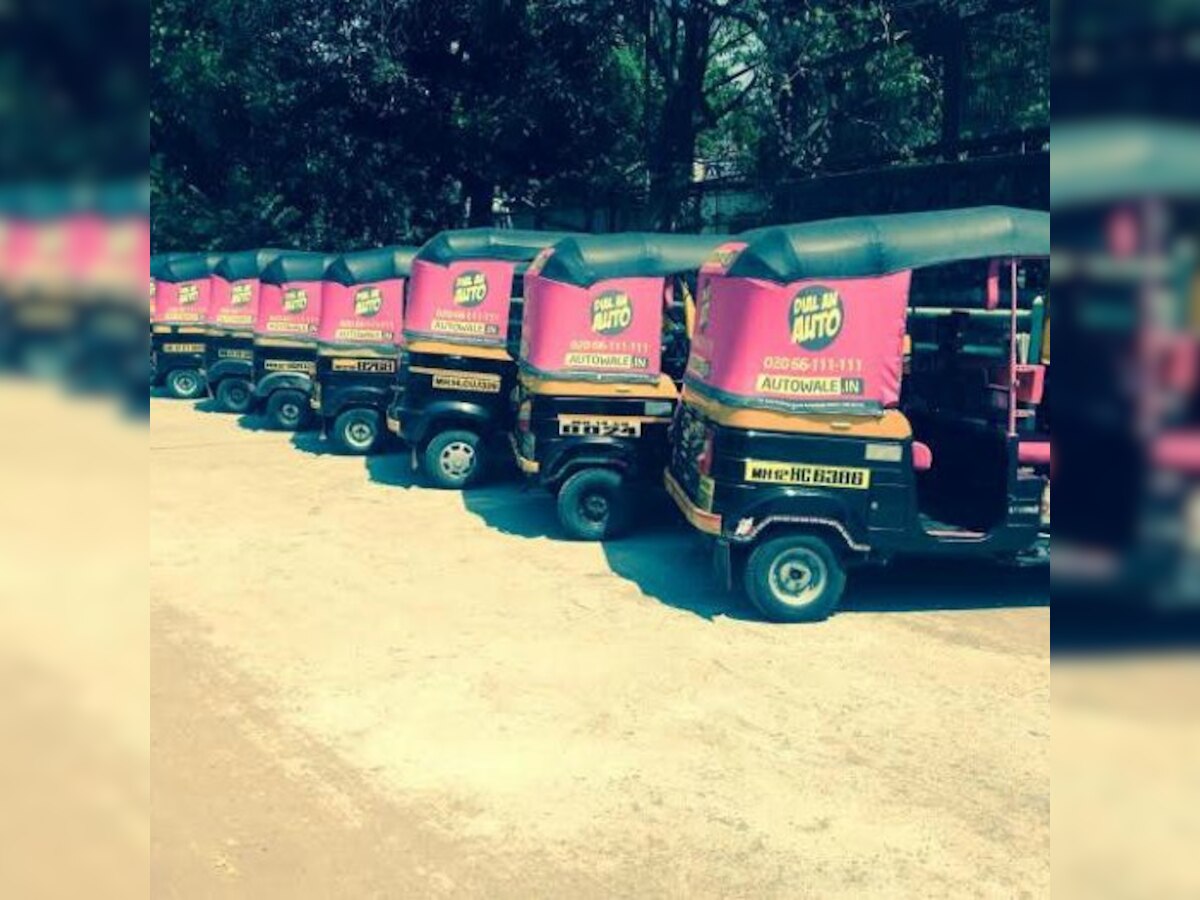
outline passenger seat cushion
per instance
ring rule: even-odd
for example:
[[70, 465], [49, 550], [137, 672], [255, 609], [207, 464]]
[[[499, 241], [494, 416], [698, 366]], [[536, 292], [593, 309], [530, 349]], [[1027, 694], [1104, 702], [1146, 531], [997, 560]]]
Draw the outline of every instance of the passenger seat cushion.
[[1047, 441], [1024, 441], [1019, 444], [1018, 455], [1019, 462], [1026, 465], [1047, 466], [1051, 464], [1052, 455], [1051, 442]]
[[913, 466], [916, 471], [929, 471], [933, 465], [933, 453], [930, 447], [925, 443], [918, 441], [914, 441], [912, 450], [913, 458]]

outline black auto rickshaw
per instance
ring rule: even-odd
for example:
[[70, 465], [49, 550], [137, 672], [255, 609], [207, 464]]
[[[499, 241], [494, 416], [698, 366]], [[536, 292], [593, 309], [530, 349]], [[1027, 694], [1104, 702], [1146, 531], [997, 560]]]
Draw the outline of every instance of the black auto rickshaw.
[[686, 280], [724, 239], [699, 235], [627, 234], [568, 237], [540, 255], [526, 274], [517, 415], [512, 440], [518, 467], [556, 495], [559, 521], [570, 537], [593, 541], [618, 535], [631, 523], [633, 491], [658, 482], [667, 459], [668, 435], [687, 352], [686, 302], [692, 287]]
[[516, 355], [521, 307], [512, 301], [521, 296], [520, 280], [524, 270], [540, 251], [567, 236], [561, 233], [492, 229], [442, 232], [424, 245], [413, 260], [404, 316], [404, 345], [395, 396], [388, 414], [388, 427], [409, 445], [426, 479], [437, 488], [462, 488], [478, 481], [486, 470], [490, 453], [506, 444], [512, 418], [511, 396], [516, 384]]
[[396, 380], [406, 283], [417, 247], [395, 246], [340, 255], [325, 273], [316, 382], [310, 404], [338, 450], [347, 454], [366, 454], [375, 449], [386, 432], [384, 421]]
[[1194, 125], [1123, 120], [1056, 123], [1052, 138], [1050, 199], [1054, 222], [1054, 327], [1060, 363], [1055, 372], [1055, 395], [1065, 399], [1054, 407], [1056, 469], [1061, 510], [1054, 539], [1053, 589], [1056, 601], [1080, 601], [1089, 612], [1104, 608], [1137, 614], [1195, 607], [1200, 601], [1200, 252], [1200, 129]]
[[5, 189], [0, 195], [4, 228], [0, 236], [0, 329], [0, 353], [6, 363], [26, 372], [46, 375], [61, 374], [64, 361], [64, 344], [77, 325], [77, 306], [75, 302], [70, 255], [71, 232], [75, 224], [86, 212], [77, 191], [60, 188], [25, 186]]
[[207, 332], [206, 320], [211, 291], [210, 277], [222, 258], [222, 253], [202, 254], [161, 257], [151, 273], [155, 312], [152, 328], [152, 386], [164, 386], [171, 396], [181, 399], [197, 399], [205, 392], [204, 370]]
[[214, 270], [207, 319], [207, 335], [204, 373], [209, 390], [220, 411], [239, 414], [248, 412], [253, 404], [254, 358], [254, 331], [259, 303], [262, 272], [284, 252], [279, 250], [263, 249], [237, 252], [226, 255]]
[[317, 334], [323, 296], [323, 277], [336, 256], [313, 252], [285, 252], [268, 265], [261, 276], [259, 302], [254, 334], [253, 389], [255, 403], [263, 406], [269, 426], [279, 430], [295, 431], [305, 428], [311, 420], [310, 400], [315, 382], [317, 362]]
[[[728, 581], [740, 570], [747, 593], [764, 616], [779, 621], [817, 621], [837, 608], [850, 566], [909, 555], [997, 560], [1048, 560], [1048, 534], [1041, 518], [1048, 472], [1038, 471], [1049, 445], [1023, 441], [1021, 422], [1034, 420], [1044, 382], [1041, 364], [1020, 362], [1017, 333], [1018, 261], [1049, 254], [1050, 222], [1046, 213], [995, 207], [844, 219], [756, 230], [727, 245], [700, 271], [697, 319], [665, 484], [689, 523], [716, 540], [717, 560]], [[973, 259], [1000, 260], [1010, 316], [997, 353], [963, 354], [939, 374], [959, 384], [930, 398], [901, 393], [907, 310], [912, 270]], [[962, 335], [954, 328], [945, 337], [958, 346]]]

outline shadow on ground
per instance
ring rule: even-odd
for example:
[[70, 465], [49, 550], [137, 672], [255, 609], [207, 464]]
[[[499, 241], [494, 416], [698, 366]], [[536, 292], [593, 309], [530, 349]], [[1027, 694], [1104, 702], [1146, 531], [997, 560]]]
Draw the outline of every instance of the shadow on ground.
[[194, 409], [198, 412], [204, 414], [226, 416], [233, 420], [237, 414], [227, 412], [220, 408], [215, 398], [210, 397], [206, 397], [194, 403]]
[[1134, 603], [1115, 608], [1102, 600], [1090, 602], [1083, 598], [1057, 599], [1051, 636], [1051, 654], [1057, 658], [1112, 656], [1123, 657], [1149, 654], [1194, 653], [1200, 649], [1200, 609], [1165, 610], [1152, 608]]
[[[718, 583], [707, 542], [679, 519], [668, 497], [660, 490], [648, 486], [638, 499], [642, 509], [641, 521], [629, 536], [601, 544], [612, 572], [637, 584], [644, 594], [666, 605], [709, 619], [719, 616], [752, 620], [760, 618], [739, 588], [728, 592]], [[948, 611], [1049, 606], [1048, 569], [1007, 569], [993, 565], [953, 563], [939, 560], [935, 565], [919, 561], [899, 562], [885, 568], [861, 568], [852, 573], [841, 611], [848, 613], [931, 611]], [[491, 527], [514, 537], [563, 539], [552, 495], [536, 486], [526, 487], [519, 483], [497, 483], [463, 493], [464, 506]]]
[[419, 474], [412, 468], [410, 452], [404, 447], [393, 443], [388, 445], [384, 451], [369, 455], [364, 458], [365, 468], [371, 481], [383, 485], [408, 489], [422, 487]]

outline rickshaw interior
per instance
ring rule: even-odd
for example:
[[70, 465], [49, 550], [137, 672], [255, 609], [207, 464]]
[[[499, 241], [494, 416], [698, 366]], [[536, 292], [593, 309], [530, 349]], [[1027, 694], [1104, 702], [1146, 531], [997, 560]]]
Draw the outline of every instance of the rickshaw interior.
[[[1009, 437], [1017, 437], [1019, 463], [1047, 470], [1049, 466], [1049, 413], [1046, 394], [1048, 352], [1048, 258], [1008, 260], [971, 260], [917, 269], [913, 273], [908, 321], [909, 353], [899, 406], [913, 427], [918, 500], [928, 531], [952, 528], [985, 533], [1003, 522], [1008, 513]], [[1010, 353], [1015, 363], [1015, 375], [1010, 379]]]

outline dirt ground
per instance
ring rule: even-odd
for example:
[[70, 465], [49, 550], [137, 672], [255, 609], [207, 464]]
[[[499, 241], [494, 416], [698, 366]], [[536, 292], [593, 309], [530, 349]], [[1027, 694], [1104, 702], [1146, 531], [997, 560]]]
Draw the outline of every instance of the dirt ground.
[[714, 585], [703, 546], [664, 509], [635, 537], [601, 546], [558, 541], [550, 498], [508, 482], [460, 495], [417, 488], [402, 453], [365, 460], [327, 455], [317, 435], [286, 436], [185, 403], [155, 399], [150, 430], [150, 552], [152, 893], [159, 897], [548, 897], [1045, 896], [1049, 890], [1050, 792], [1049, 614], [1045, 575], [909, 567], [855, 579], [845, 612], [820, 626], [784, 627], [756, 622], [744, 602]]

